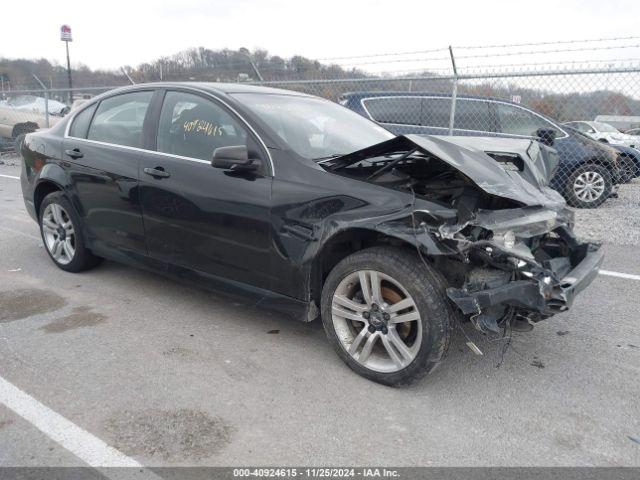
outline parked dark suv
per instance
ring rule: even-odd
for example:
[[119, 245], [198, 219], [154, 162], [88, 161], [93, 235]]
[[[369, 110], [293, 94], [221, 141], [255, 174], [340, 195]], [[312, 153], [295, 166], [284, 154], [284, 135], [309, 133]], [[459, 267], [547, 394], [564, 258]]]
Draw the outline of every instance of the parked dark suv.
[[[558, 152], [560, 163], [551, 183], [552, 187], [559, 191], [572, 206], [583, 208], [599, 207], [614, 191], [621, 180], [618, 152], [612, 148], [585, 137], [532, 110], [518, 104], [495, 98], [472, 96], [457, 96], [452, 134], [470, 136], [503, 136], [515, 138], [527, 138], [544, 136], [543, 140], [554, 147]], [[430, 134], [441, 135], [448, 134], [452, 100], [450, 95], [415, 92], [361, 92], [342, 94], [339, 103], [375, 121], [396, 134]]]

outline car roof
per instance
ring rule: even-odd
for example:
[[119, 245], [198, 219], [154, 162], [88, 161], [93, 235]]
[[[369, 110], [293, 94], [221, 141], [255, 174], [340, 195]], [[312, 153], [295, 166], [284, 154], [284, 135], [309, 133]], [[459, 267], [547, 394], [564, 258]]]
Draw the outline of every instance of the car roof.
[[310, 95], [295, 91], [250, 84], [240, 83], [204, 82], [153, 82], [151, 83], [137, 84], [122, 88], [121, 91], [129, 89], [144, 87], [164, 88], [181, 87], [194, 88], [207, 91], [214, 93], [230, 94], [237, 93], [249, 93], [276, 94], [298, 96], [305, 96], [310, 97]]

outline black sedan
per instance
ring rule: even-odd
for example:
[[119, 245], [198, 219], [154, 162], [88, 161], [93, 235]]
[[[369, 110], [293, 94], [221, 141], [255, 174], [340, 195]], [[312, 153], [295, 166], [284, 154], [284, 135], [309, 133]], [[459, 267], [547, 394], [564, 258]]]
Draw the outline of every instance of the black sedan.
[[487, 334], [530, 326], [570, 307], [575, 295], [592, 281], [603, 259], [596, 246], [578, 241], [572, 234], [572, 217], [560, 195], [547, 185], [557, 165], [556, 152], [535, 141], [464, 137], [396, 136], [367, 119], [332, 102], [294, 92], [235, 84], [173, 84], [138, 85], [113, 91], [92, 99], [51, 129], [28, 134], [22, 148], [22, 188], [27, 210], [38, 221], [47, 253], [60, 269], [74, 273], [93, 267], [106, 258], [158, 272], [245, 299], [258, 308], [275, 309], [309, 322], [321, 315], [328, 337], [342, 359], [355, 371], [375, 381], [391, 385], [405, 384], [434, 369], [444, 357], [454, 328], [464, 319]]

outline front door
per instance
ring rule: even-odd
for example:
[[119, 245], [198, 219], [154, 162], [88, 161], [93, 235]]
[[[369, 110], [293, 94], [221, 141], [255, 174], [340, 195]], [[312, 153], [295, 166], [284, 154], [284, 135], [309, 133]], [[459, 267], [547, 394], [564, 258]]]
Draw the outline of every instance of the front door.
[[[266, 154], [240, 120], [212, 99], [183, 91], [166, 91], [158, 123], [156, 153], [143, 153], [140, 166], [140, 197], [149, 254], [162, 261], [263, 288], [270, 288], [270, 252], [271, 240], [270, 223], [271, 177], [269, 173]], [[217, 147], [246, 144], [252, 158], [256, 158], [263, 166], [258, 172], [239, 174], [212, 167], [211, 160], [213, 152]]]

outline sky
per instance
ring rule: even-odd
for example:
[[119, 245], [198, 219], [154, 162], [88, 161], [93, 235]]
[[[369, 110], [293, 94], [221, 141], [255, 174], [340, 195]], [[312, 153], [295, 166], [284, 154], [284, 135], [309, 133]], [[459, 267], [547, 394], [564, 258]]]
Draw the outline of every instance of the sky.
[[[0, 57], [19, 58], [43, 58], [65, 64], [64, 44], [58, 39], [61, 24], [71, 25], [74, 39], [70, 46], [72, 64], [82, 63], [92, 68], [116, 69], [124, 65], [133, 66], [192, 47], [266, 49], [272, 54], [287, 57], [297, 54], [318, 59], [437, 49], [452, 45], [457, 55], [500, 53], [503, 49], [482, 50], [457, 48], [468, 46], [639, 36], [640, 1], [569, 0], [491, 1], [463, 0], [431, 2], [424, 0], [324, 0], [311, 2], [302, 0], [234, 0], [128, 1], [114, 0], [101, 2], [49, 0], [31, 0], [27, 2], [6, 1], [0, 9], [0, 17], [12, 21], [3, 21], [0, 30]], [[393, 63], [379, 64], [393, 57], [372, 57], [333, 60], [347, 66], [352, 64], [369, 71], [410, 71], [426, 65], [448, 67], [447, 51], [441, 51], [394, 58]], [[640, 47], [584, 52], [564, 52], [561, 58], [592, 60], [640, 58]], [[556, 58], [554, 54], [524, 55], [491, 58], [491, 62], [518, 63]], [[487, 63], [486, 58], [460, 58], [461, 66]], [[619, 41], [617, 45], [640, 45], [640, 36], [634, 39]], [[410, 62], [399, 62], [398, 58], [410, 58]], [[577, 46], [569, 43], [560, 46], [571, 48]]]

